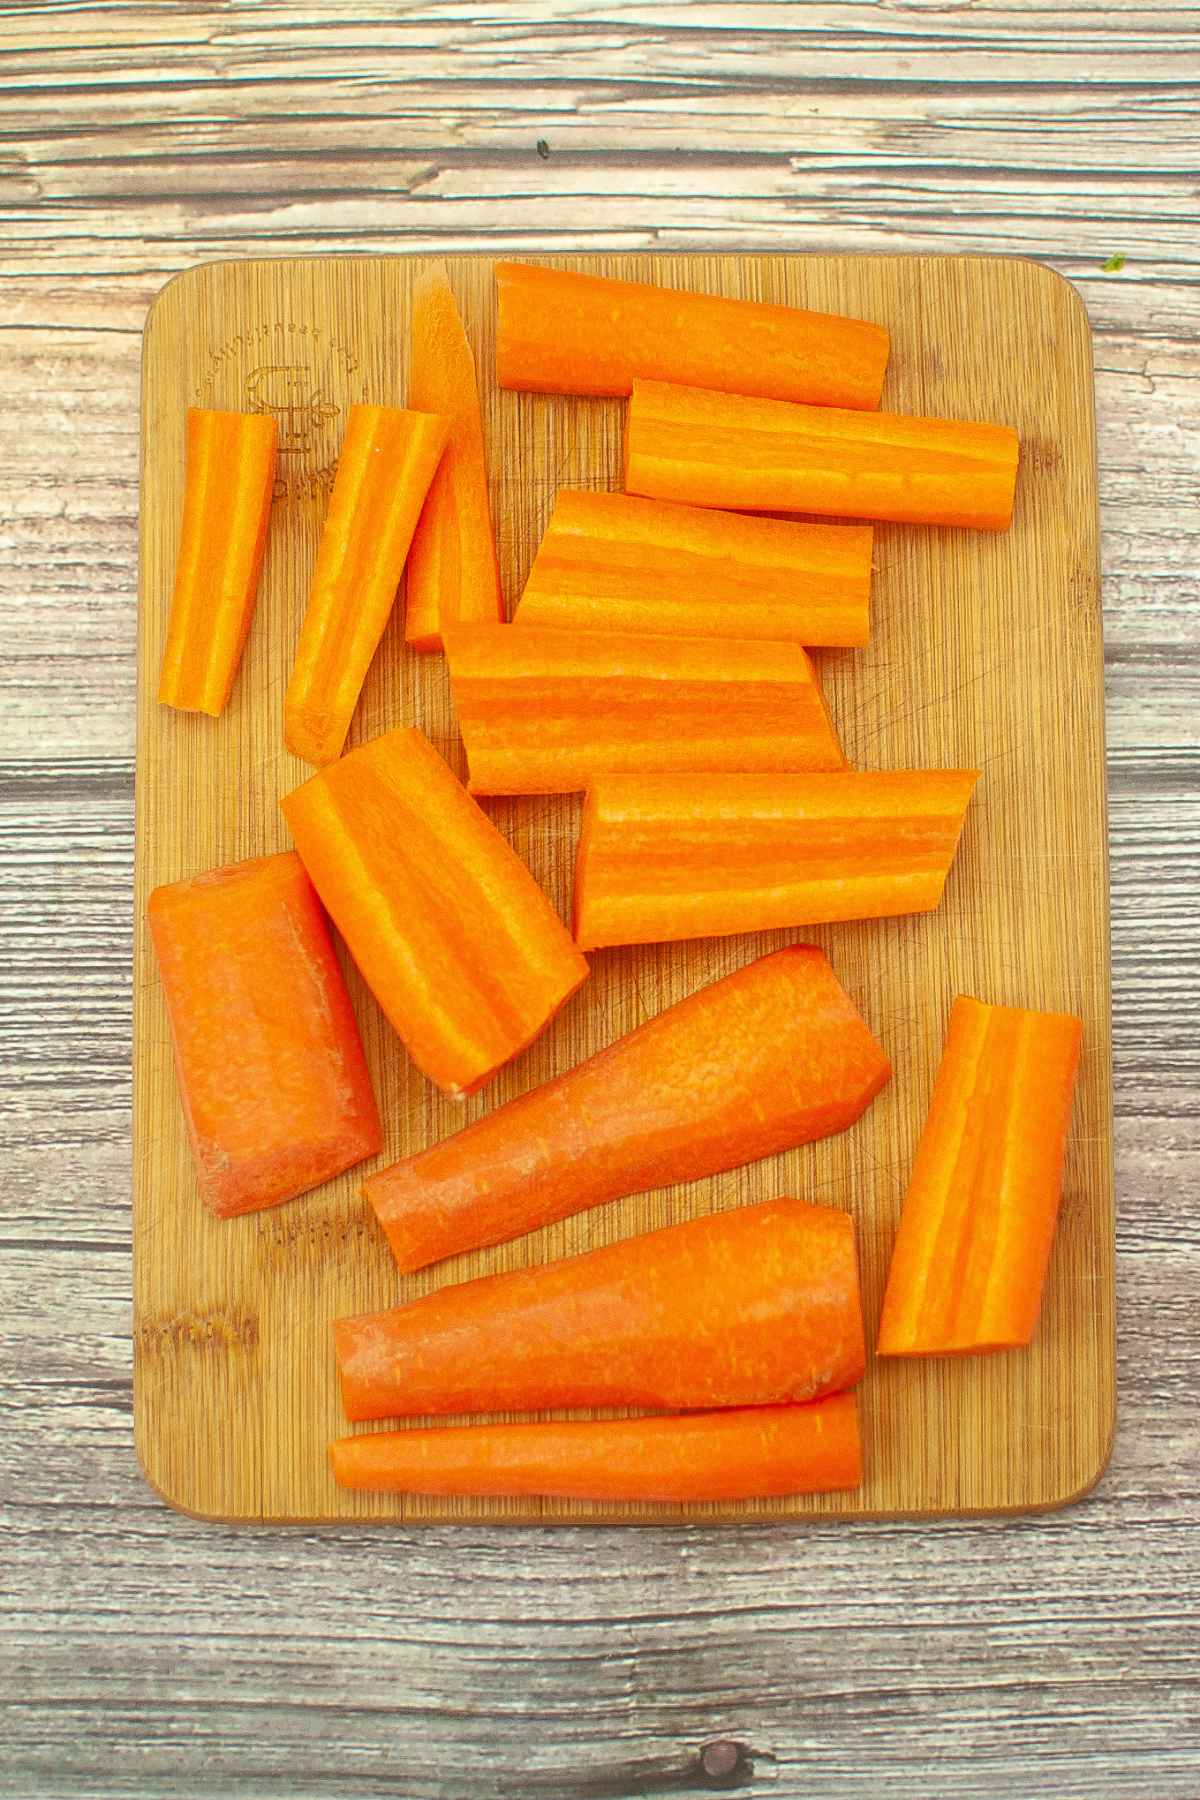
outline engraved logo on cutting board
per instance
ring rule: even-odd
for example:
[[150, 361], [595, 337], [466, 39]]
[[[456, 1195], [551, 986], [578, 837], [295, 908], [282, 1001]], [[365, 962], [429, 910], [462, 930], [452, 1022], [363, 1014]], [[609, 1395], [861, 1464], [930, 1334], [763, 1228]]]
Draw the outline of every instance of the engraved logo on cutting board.
[[195, 405], [274, 414], [279, 425], [276, 497], [300, 498], [326, 493], [331, 486], [348, 406], [362, 398], [362, 372], [357, 355], [323, 326], [296, 320], [279, 320], [245, 329], [208, 352], [192, 401]]

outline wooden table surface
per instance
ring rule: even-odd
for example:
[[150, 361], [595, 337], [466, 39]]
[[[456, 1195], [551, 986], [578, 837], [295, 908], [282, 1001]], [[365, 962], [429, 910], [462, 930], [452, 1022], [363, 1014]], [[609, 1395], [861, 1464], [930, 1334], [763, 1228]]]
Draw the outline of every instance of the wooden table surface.
[[[618, 1797], [711, 1791], [946, 1800], [1200, 1796], [1200, 1515], [1196, 1392], [1200, 1371], [1200, 694], [1198, 442], [1200, 427], [1200, 14], [1194, 5], [1025, 0], [625, 4], [623, 0], [123, 3], [0, 3], [0, 340], [4, 381], [0, 423], [0, 1340], [3, 1356], [0, 1792], [23, 1796]], [[682, 1531], [226, 1531], [175, 1515], [142, 1482], [130, 1431], [129, 978], [139, 334], [148, 301], [170, 275], [206, 257], [477, 247], [980, 251], [1040, 257], [1078, 284], [1095, 325], [1104, 531], [1118, 1127], [1120, 1418], [1112, 1468], [1092, 1497], [1065, 1513], [1010, 1522]]]

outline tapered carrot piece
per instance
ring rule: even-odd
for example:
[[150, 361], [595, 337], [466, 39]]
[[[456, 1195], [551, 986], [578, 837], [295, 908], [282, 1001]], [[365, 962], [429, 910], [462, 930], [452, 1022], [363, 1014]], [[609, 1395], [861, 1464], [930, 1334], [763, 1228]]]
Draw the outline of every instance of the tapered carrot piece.
[[1019, 452], [1017, 433], [1004, 426], [805, 406], [638, 380], [628, 410], [625, 446], [625, 485], [629, 492], [665, 500], [754, 511], [796, 511], [853, 518], [1003, 530], [1010, 524]]
[[939, 904], [978, 772], [955, 771], [689, 776], [597, 776], [588, 789], [576, 862], [575, 935], [582, 948], [674, 940], [930, 911]]
[[364, 1185], [402, 1270], [411, 1270], [467, 1249], [503, 1241], [619, 1196], [712, 1174], [842, 1130], [855, 1122], [890, 1076], [889, 1062], [819, 949], [803, 944], [770, 954], [692, 994], [573, 1070], [517, 1098], [436, 1146], [383, 1170]]
[[369, 667], [389, 617], [417, 521], [447, 441], [450, 421], [427, 413], [374, 405], [353, 405], [350, 412], [285, 703], [285, 740], [292, 753], [320, 767], [339, 756]]
[[179, 709], [219, 715], [226, 704], [240, 662], [255, 603], [270, 514], [276, 466], [277, 421], [274, 416], [192, 408], [187, 413], [184, 512], [169, 625], [160, 677], [158, 700]]
[[960, 996], [952, 1008], [949, 1031], [905, 1201], [886, 1289], [878, 1345], [880, 1355], [929, 1355], [1014, 1348], [1029, 1343], [1036, 1327], [1060, 1202], [1062, 1169], [1082, 1032], [1081, 1021], [1070, 1015], [990, 1005]]
[[474, 359], [444, 266], [436, 264], [414, 285], [409, 333], [410, 345], [409, 404], [420, 411], [446, 417], [450, 423], [449, 441], [427, 495], [412, 542], [406, 577], [406, 640], [417, 649], [440, 648], [442, 624], [501, 619], [503, 607], [488, 489], [486, 457]]
[[343, 1402], [350, 1419], [585, 1406], [687, 1409], [811, 1400], [852, 1386], [864, 1372], [864, 1347], [853, 1219], [839, 1210], [782, 1199], [691, 1220], [555, 1262], [447, 1286], [392, 1311], [336, 1321], [334, 1331]]
[[809, 646], [857, 646], [868, 642], [872, 527], [797, 523], [675, 505], [616, 493], [561, 490], [514, 617], [514, 623], [578, 631], [626, 632], [789, 641]]
[[495, 269], [498, 294], [497, 374], [501, 387], [589, 395], [628, 395], [635, 377], [644, 376], [720, 390], [856, 408], [878, 407], [889, 351], [889, 333], [871, 322], [779, 305], [716, 296], [520, 263], [498, 263]]
[[152, 891], [148, 916], [170, 1022], [178, 1078], [201, 1198], [214, 1213], [224, 1218], [286, 1201], [379, 1151], [380, 1124], [354, 1016], [320, 905], [298, 856], [290, 852], [245, 861]]
[[454, 1095], [472, 1093], [535, 1038], [588, 974], [588, 966], [528, 870], [419, 731], [403, 728], [374, 739], [313, 777], [280, 802], [302, 860], [369, 986], [423, 1073]]
[[368, 1491], [450, 1495], [545, 1496], [634, 1501], [729, 1501], [757, 1497], [854, 1489], [862, 1484], [861, 1444], [855, 1395], [841, 1394], [807, 1405], [727, 1409], [719, 1412], [582, 1421], [545, 1421], [376, 1432], [341, 1439], [329, 1446], [334, 1477], [344, 1487]]
[[468, 759], [470, 791], [487, 795], [577, 791], [602, 772], [841, 769], [846, 763], [811, 662], [800, 645], [737, 640], [555, 631], [533, 626], [498, 625], [450, 630], [444, 635], [454, 701]]

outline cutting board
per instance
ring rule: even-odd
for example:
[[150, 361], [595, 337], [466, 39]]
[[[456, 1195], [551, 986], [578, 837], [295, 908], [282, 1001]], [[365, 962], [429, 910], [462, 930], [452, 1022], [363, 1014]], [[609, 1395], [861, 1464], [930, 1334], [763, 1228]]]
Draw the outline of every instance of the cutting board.
[[[280, 1209], [220, 1223], [197, 1200], [144, 908], [152, 887], [289, 844], [277, 800], [311, 772], [283, 748], [283, 695], [348, 407], [357, 400], [404, 404], [408, 297], [423, 257], [211, 263], [173, 279], [154, 303], [144, 335], [134, 1029], [135, 1436], [146, 1475], [173, 1505], [208, 1518], [245, 1521], [420, 1520], [596, 1521], [930, 1515], [1053, 1507], [1086, 1491], [1106, 1462], [1114, 1419], [1113, 1183], [1103, 699], [1091, 349], [1084, 306], [1063, 280], [1035, 263], [994, 259], [790, 256], [608, 255], [557, 259], [569, 267], [870, 317], [894, 334], [884, 408], [1015, 425], [1023, 446], [1014, 525], [1006, 534], [879, 526], [871, 647], [816, 655], [849, 758], [863, 768], [974, 766], [983, 772], [941, 908], [932, 916], [596, 954], [589, 982], [535, 1045], [465, 1107], [439, 1094], [414, 1068], [351, 964], [345, 966], [386, 1126], [385, 1161], [410, 1153], [575, 1063], [702, 984], [798, 935], [821, 943], [895, 1063], [894, 1080], [852, 1131], [730, 1174], [617, 1202], [506, 1245], [401, 1278], [359, 1193], [362, 1168]], [[558, 1257], [681, 1219], [771, 1196], [794, 1195], [851, 1210], [858, 1224], [868, 1342], [873, 1342], [888, 1257], [952, 1002], [956, 994], [1081, 1014], [1086, 1032], [1058, 1232], [1039, 1331], [1029, 1351], [957, 1360], [873, 1363], [860, 1390], [866, 1477], [858, 1494], [691, 1507], [364, 1497], [339, 1491], [327, 1470], [326, 1441], [343, 1433], [328, 1327], [334, 1317], [401, 1303], [444, 1283]], [[160, 709], [154, 700], [181, 515], [187, 405], [272, 409], [280, 421], [280, 473], [257, 612], [234, 697], [220, 721]], [[447, 263], [479, 364], [506, 597], [515, 603], [558, 487], [619, 487], [622, 403], [499, 393], [494, 383], [492, 262], [480, 256]], [[366, 683], [349, 742], [415, 722], [463, 772], [443, 660], [405, 651], [399, 604]], [[565, 916], [578, 820], [578, 800], [555, 797], [485, 803]]]

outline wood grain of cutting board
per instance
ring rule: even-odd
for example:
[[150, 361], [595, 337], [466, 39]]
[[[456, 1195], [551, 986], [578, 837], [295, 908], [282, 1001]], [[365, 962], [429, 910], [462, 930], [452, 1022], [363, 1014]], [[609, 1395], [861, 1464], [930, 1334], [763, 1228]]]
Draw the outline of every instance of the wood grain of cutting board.
[[[282, 746], [282, 700], [347, 409], [356, 400], [404, 404], [408, 295], [427, 258], [282, 260], [204, 265], [170, 282], [152, 308], [144, 339], [134, 1025], [135, 1436], [146, 1475], [173, 1505], [218, 1520], [638, 1521], [925, 1515], [1053, 1507], [1086, 1491], [1106, 1462], [1114, 1419], [1113, 1177], [1102, 661], [1091, 341], [1082, 301], [1056, 274], [1033, 263], [993, 259], [668, 254], [555, 258], [564, 266], [864, 316], [887, 324], [894, 338], [884, 408], [1013, 424], [1023, 443], [1015, 519], [1008, 534], [878, 526], [870, 648], [815, 654], [848, 755], [861, 767], [977, 766], [983, 772], [941, 909], [931, 916], [595, 954], [590, 981], [531, 1049], [465, 1107], [436, 1092], [415, 1070], [352, 966], [343, 958], [386, 1125], [384, 1162], [413, 1151], [572, 1064], [703, 983], [788, 940], [819, 941], [893, 1059], [895, 1079], [851, 1132], [725, 1175], [612, 1203], [509, 1244], [401, 1278], [358, 1190], [369, 1164], [278, 1210], [221, 1223], [205, 1213], [196, 1195], [144, 906], [153, 886], [289, 844], [277, 800], [311, 772]], [[446, 1282], [560, 1256], [706, 1211], [786, 1193], [850, 1209], [858, 1223], [868, 1341], [872, 1344], [889, 1252], [954, 995], [1078, 1012], [1086, 1030], [1061, 1213], [1041, 1323], [1031, 1350], [988, 1357], [873, 1363], [860, 1390], [867, 1478], [857, 1494], [690, 1507], [365, 1496], [338, 1490], [327, 1469], [326, 1443], [343, 1432], [328, 1327], [334, 1316], [396, 1304]], [[220, 721], [158, 708], [155, 697], [181, 513], [187, 405], [273, 409], [280, 421], [280, 475], [257, 612], [234, 697]], [[506, 596], [514, 604], [559, 487], [619, 487], [622, 403], [499, 393], [494, 385], [492, 260], [447, 259], [479, 365]], [[405, 651], [399, 604], [367, 681], [349, 743], [416, 722], [463, 772], [443, 660]], [[484, 803], [566, 917], [579, 800], [553, 797]]]

